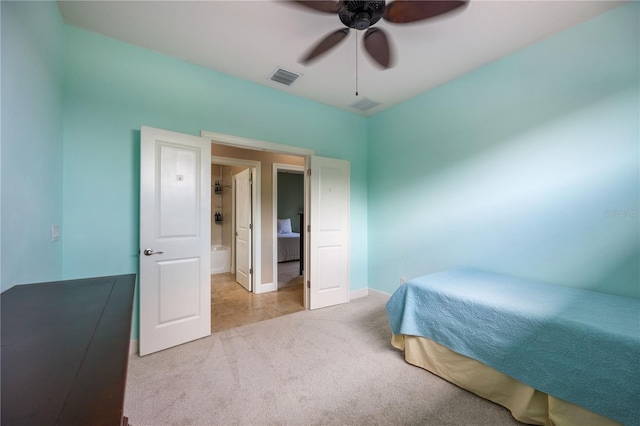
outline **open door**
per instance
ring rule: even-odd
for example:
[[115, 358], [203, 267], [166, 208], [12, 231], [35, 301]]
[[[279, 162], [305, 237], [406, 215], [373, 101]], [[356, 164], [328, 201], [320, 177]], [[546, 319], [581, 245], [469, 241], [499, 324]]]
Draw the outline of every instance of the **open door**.
[[309, 266], [309, 274], [310, 310], [349, 302], [349, 200], [350, 170], [349, 161], [312, 156], [310, 160], [310, 208], [309, 221], [310, 225], [309, 242], [310, 254], [308, 262]]
[[252, 202], [251, 179], [251, 170], [247, 169], [233, 176], [234, 181], [235, 201], [235, 228], [234, 233], [235, 239], [236, 261], [236, 281], [249, 291], [252, 291], [252, 243]]
[[210, 167], [211, 147], [209, 139], [142, 126], [141, 132], [140, 246], [140, 356], [145, 355], [206, 336], [211, 335], [210, 266]]

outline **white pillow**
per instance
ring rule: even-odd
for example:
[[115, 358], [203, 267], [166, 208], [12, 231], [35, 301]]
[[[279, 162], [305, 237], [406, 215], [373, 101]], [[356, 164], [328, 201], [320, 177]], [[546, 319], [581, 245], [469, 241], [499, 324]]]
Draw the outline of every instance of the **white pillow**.
[[277, 222], [277, 232], [280, 234], [284, 234], [291, 233], [292, 231], [291, 225], [291, 221], [288, 217], [287, 219], [278, 219]]

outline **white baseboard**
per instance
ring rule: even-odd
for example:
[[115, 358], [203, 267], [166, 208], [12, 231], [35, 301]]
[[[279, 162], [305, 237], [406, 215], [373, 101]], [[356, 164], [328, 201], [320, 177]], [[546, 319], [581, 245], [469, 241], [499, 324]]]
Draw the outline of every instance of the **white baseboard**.
[[350, 291], [350, 300], [368, 296], [369, 289], [367, 288], [363, 288], [365, 289], [353, 290], [355, 291]]
[[389, 298], [391, 295], [385, 292], [384, 292], [377, 290], [368, 288], [364, 288], [364, 289], [355, 290], [350, 292], [350, 300], [368, 296], [374, 294], [380, 295]]
[[277, 282], [272, 282], [270, 283], [260, 283], [256, 284], [256, 287], [260, 286], [259, 287], [259, 291], [254, 291], [254, 293], [259, 294], [268, 292], [277, 291]]
[[389, 293], [374, 289], [368, 289], [369, 293], [373, 293], [386, 296], [387, 298], [391, 297], [391, 293], [390, 295]]
[[131, 339], [130, 342], [129, 351], [129, 355], [137, 354], [139, 351], [139, 343], [138, 339]]

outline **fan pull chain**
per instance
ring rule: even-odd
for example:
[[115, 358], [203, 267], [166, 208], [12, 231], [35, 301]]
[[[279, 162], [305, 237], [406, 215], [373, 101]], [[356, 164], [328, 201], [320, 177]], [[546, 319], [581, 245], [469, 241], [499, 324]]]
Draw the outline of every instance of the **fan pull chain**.
[[355, 96], [358, 96], [358, 31], [356, 31], [356, 35], [355, 40], [356, 40], [355, 47]]

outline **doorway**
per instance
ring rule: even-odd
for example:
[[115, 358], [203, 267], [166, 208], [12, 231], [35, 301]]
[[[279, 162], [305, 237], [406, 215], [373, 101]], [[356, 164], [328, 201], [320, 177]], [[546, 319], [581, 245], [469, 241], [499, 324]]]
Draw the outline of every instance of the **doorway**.
[[[233, 147], [212, 143], [212, 184], [215, 189], [217, 179], [221, 176], [220, 186], [226, 195], [219, 197], [212, 194], [212, 245], [218, 242], [220, 230], [225, 229], [223, 240], [231, 243], [231, 258], [236, 259], [240, 248], [233, 231], [236, 226], [238, 213], [230, 210], [235, 204], [232, 200], [235, 186], [234, 175], [238, 175], [245, 168], [252, 166], [257, 172], [252, 184], [261, 188], [256, 194], [253, 204], [260, 207], [255, 209], [252, 224], [254, 240], [260, 239], [261, 243], [254, 241], [254, 247], [261, 247], [260, 254], [255, 252], [252, 263], [254, 291], [249, 292], [242, 287], [236, 275], [240, 265], [237, 259], [226, 274], [211, 275], [211, 323], [212, 331], [216, 331], [276, 317], [305, 309], [304, 298], [303, 278], [300, 274], [300, 258], [295, 259], [295, 285], [278, 285], [282, 280], [277, 266], [271, 267], [277, 253], [277, 242], [275, 234], [278, 207], [272, 195], [277, 193], [277, 178], [271, 177], [274, 166], [297, 173], [299, 178], [304, 182], [304, 157]], [[304, 220], [304, 216], [297, 213], [304, 213], [304, 186], [302, 182], [293, 218], [297, 232], [300, 228], [299, 220]], [[221, 225], [215, 223], [218, 211], [223, 212]], [[221, 206], [216, 204], [219, 198], [223, 200]], [[300, 242], [295, 245], [300, 252]], [[233, 187], [227, 188], [230, 182]], [[275, 246], [269, 251], [269, 246]]]
[[[211, 165], [211, 276], [230, 272], [247, 291], [256, 291], [254, 276], [259, 273], [260, 268], [253, 265], [252, 259], [259, 258], [260, 230], [259, 223], [254, 226], [252, 222], [260, 222], [260, 216], [259, 211], [260, 201], [258, 196], [260, 187], [258, 178], [261, 167], [261, 162], [227, 157], [211, 156]], [[241, 198], [245, 199], [240, 213], [237, 208], [238, 188], [237, 176], [243, 176], [246, 184], [240, 190], [243, 194]], [[238, 228], [243, 233], [242, 238], [238, 239]]]
[[[260, 150], [274, 154], [297, 155], [305, 164], [305, 210], [310, 213], [304, 217], [305, 229], [310, 235], [304, 243], [304, 309], [315, 309], [349, 302], [349, 161], [315, 156], [312, 150], [203, 131], [199, 137], [141, 126], [140, 182], [140, 254], [145, 253], [140, 258], [140, 356], [204, 337], [211, 333], [210, 223], [211, 159], [212, 140], [230, 148]], [[272, 266], [273, 253], [268, 243], [261, 245], [261, 221], [265, 226], [265, 234], [273, 241], [273, 216], [268, 208], [261, 209], [261, 199], [271, 200], [271, 197], [254, 197], [260, 190], [261, 181], [270, 182], [270, 168], [263, 174], [258, 160], [255, 170], [257, 178], [252, 188], [255, 202], [251, 207], [255, 225], [252, 259], [260, 259], [254, 265], [254, 295], [277, 289], [277, 272]], [[175, 271], [175, 265], [187, 270]], [[265, 220], [258, 220], [262, 212]]]
[[[350, 296], [350, 247], [349, 237], [350, 233], [350, 163], [346, 160], [316, 156], [314, 150], [300, 147], [212, 132], [202, 130], [201, 136], [220, 146], [235, 149], [246, 149], [278, 155], [288, 155], [297, 156], [304, 160], [305, 198], [305, 210], [309, 212], [304, 218], [305, 228], [309, 237], [305, 239], [304, 250], [304, 283], [303, 287], [305, 309], [317, 309], [349, 302]], [[255, 257], [262, 260], [255, 265], [264, 267], [264, 273], [258, 280], [265, 291], [273, 291], [277, 283], [277, 271], [272, 262], [268, 263], [260, 255]], [[266, 181], [270, 180], [268, 175], [263, 172], [262, 176]], [[265, 221], [265, 230], [269, 227], [269, 223]], [[269, 213], [264, 209], [265, 217]], [[272, 245], [272, 254], [276, 251]], [[268, 250], [266, 243], [264, 247]]]
[[285, 164], [274, 163], [273, 168], [273, 197], [274, 217], [276, 221], [274, 226], [276, 243], [274, 251], [274, 268], [277, 272], [278, 282], [278, 290], [293, 287], [301, 287], [304, 282], [304, 256], [305, 200], [304, 167]]

